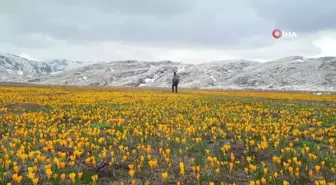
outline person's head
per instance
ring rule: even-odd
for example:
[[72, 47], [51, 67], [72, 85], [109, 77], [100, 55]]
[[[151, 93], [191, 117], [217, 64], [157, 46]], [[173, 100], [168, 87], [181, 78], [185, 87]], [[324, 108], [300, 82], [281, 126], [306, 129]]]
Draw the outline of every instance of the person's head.
[[174, 72], [174, 75], [176, 75], [176, 72]]

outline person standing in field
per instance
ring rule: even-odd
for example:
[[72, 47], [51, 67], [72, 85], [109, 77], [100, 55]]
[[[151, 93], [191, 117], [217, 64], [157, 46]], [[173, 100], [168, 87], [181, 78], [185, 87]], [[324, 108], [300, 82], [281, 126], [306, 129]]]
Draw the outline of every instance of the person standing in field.
[[177, 75], [175, 71], [174, 74], [172, 82], [172, 91], [174, 94], [174, 89], [176, 94], [178, 90], [176, 89], [178, 89], [179, 79], [178, 75]]

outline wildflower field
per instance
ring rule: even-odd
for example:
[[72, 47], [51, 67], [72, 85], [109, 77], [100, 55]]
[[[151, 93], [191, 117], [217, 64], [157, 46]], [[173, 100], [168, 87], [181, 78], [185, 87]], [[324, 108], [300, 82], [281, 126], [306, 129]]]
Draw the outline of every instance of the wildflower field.
[[310, 93], [246, 91], [180, 90], [180, 94], [173, 94], [170, 89], [151, 89], [36, 86], [0, 86], [0, 184], [39, 184], [43, 185], [60, 184], [147, 184], [171, 184], [220, 185], [271, 184], [284, 185], [301, 184], [336, 185], [336, 94], [316, 96]]

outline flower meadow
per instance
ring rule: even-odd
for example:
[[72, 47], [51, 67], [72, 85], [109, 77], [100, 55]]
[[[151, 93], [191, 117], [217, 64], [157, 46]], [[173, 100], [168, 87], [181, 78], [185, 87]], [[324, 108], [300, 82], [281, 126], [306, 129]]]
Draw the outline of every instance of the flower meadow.
[[179, 94], [172, 94], [169, 89], [76, 87], [52, 86], [0, 86], [0, 185], [32, 184], [36, 185], [67, 184], [151, 185], [160, 184], [165, 185], [172, 184], [181, 185], [185, 184], [204, 185], [264, 185], [268, 184], [281, 185], [303, 184], [322, 185], [336, 185], [336, 95], [331, 94], [316, 96], [310, 93], [249, 91], [181, 90]]

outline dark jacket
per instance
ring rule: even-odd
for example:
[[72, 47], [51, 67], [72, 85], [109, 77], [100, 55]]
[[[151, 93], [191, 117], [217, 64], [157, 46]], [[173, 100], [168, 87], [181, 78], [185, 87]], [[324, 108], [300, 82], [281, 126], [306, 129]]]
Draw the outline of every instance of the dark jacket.
[[179, 79], [178, 75], [174, 74], [173, 80], [172, 81], [173, 85], [178, 85], [179, 81]]

